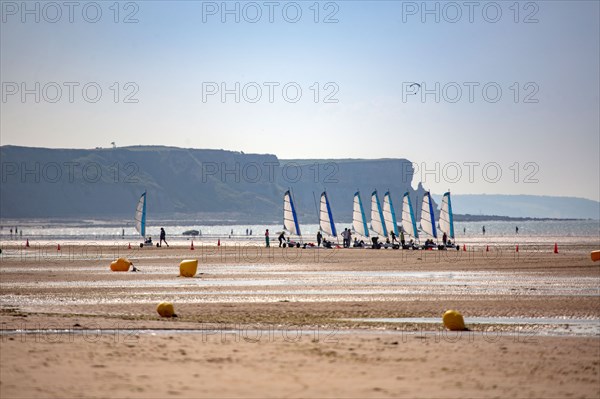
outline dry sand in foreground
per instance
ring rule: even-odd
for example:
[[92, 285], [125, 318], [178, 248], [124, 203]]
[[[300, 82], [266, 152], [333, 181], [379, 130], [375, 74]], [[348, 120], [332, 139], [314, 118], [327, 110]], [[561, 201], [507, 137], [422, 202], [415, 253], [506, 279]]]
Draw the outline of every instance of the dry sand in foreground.
[[[0, 263], [0, 326], [5, 334], [0, 337], [0, 397], [368, 397], [600, 397], [600, 337], [550, 336], [506, 326], [475, 326], [473, 333], [447, 334], [437, 326], [375, 324], [337, 320], [352, 317], [439, 317], [448, 307], [459, 308], [468, 317], [501, 316], [600, 318], [600, 304], [596, 287], [600, 286], [600, 267], [589, 260], [590, 244], [556, 254], [532, 251], [517, 258], [510, 252], [491, 261], [482, 251], [463, 258], [436, 258], [435, 254], [358, 250], [339, 251], [330, 256], [291, 262], [278, 251], [269, 261], [253, 263], [216, 254], [193, 252], [186, 248], [149, 249], [132, 257], [142, 273], [109, 273], [107, 259], [79, 259], [76, 254], [70, 259], [2, 257]], [[410, 272], [490, 272], [490, 278], [464, 285], [446, 286], [440, 277], [389, 275], [389, 271]], [[192, 280], [176, 277], [179, 261], [193, 255], [201, 259], [201, 277]], [[168, 320], [159, 318], [153, 310], [161, 299], [173, 300], [180, 318]], [[68, 329], [64, 334], [29, 334], [13, 332], [18, 329]], [[100, 336], [95, 328], [127, 328]], [[147, 331], [143, 329], [189, 329], [193, 332]], [[402, 291], [404, 284], [412, 283], [410, 295]]]

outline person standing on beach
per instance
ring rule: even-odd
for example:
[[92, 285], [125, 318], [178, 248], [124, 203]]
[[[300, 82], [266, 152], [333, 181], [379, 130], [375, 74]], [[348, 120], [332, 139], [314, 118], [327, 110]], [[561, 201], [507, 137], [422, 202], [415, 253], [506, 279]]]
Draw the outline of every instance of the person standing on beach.
[[403, 248], [405, 245], [405, 239], [404, 232], [402, 229], [400, 232], [400, 242]]
[[486, 229], [485, 231], [485, 226], [483, 226], [482, 229], [482, 234], [485, 235]]
[[322, 235], [320, 230], [317, 234], [317, 241], [318, 247], [320, 247], [322, 240]]
[[519, 229], [517, 225], [516, 227], [516, 232], [517, 236], [519, 232]]
[[269, 231], [267, 228], [265, 232], [265, 237], [266, 247], [270, 247], [269, 232]]
[[347, 248], [350, 248], [351, 244], [352, 235], [351, 230], [352, 229], [348, 229], [347, 232]]
[[166, 233], [164, 229], [164, 228], [161, 227], [160, 233], [160, 237], [159, 246], [160, 248], [162, 245], [163, 240], [167, 246], [168, 248], [169, 246], [169, 245], [166, 240]]

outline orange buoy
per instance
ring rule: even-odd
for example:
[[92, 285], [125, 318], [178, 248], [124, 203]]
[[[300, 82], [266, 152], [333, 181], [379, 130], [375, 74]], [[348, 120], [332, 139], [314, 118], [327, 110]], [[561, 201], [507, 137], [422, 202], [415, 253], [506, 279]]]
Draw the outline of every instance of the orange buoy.
[[198, 262], [197, 258], [192, 260], [184, 260], [180, 262], [180, 276], [187, 277], [194, 277], [197, 271]]
[[194, 250], [194, 248], [193, 239], [191, 242], [190, 250]]
[[175, 317], [174, 307], [171, 303], [167, 302], [162, 302], [158, 304], [157, 309], [156, 309], [158, 314], [162, 317]]
[[554, 248], [554, 252], [555, 254], [559, 253], [557, 243], [555, 242]]
[[460, 312], [453, 310], [449, 310], [444, 313], [443, 318], [443, 323], [445, 327], [452, 331], [462, 331], [466, 330], [466, 328], [462, 314]]
[[118, 258], [118, 259], [112, 262], [110, 266], [111, 271], [116, 272], [127, 272], [129, 269], [129, 267], [134, 264], [126, 258]]

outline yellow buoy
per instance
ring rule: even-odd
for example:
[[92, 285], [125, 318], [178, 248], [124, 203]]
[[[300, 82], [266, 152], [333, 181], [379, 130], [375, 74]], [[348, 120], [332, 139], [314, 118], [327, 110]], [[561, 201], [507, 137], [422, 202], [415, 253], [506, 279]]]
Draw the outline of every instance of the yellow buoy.
[[129, 268], [133, 263], [127, 259], [125, 258], [120, 258], [110, 264], [110, 269], [113, 271], [126, 272], [130, 269]]
[[194, 277], [197, 271], [198, 262], [197, 258], [193, 260], [184, 260], [180, 262], [180, 276], [187, 277]]
[[600, 250], [596, 251], [592, 251], [591, 253], [591, 257], [592, 261], [600, 261]]
[[171, 317], [175, 316], [174, 310], [174, 306], [171, 303], [167, 302], [161, 302], [157, 307], [157, 311], [160, 316], [165, 317]]
[[466, 330], [464, 320], [462, 314], [457, 311], [453, 310], [449, 310], [444, 313], [443, 318], [443, 322], [446, 328], [452, 331], [461, 331]]

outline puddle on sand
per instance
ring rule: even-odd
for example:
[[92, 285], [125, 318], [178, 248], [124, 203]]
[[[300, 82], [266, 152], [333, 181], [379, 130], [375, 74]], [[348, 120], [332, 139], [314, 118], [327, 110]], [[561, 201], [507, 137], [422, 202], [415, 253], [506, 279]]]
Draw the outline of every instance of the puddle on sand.
[[[564, 318], [557, 317], [553, 318], [538, 317], [470, 317], [465, 319], [466, 326], [479, 324], [486, 325], [502, 325], [525, 326], [532, 327], [533, 331], [547, 335], [571, 335], [600, 336], [600, 319], [586, 319]], [[442, 325], [441, 317], [424, 317], [422, 318], [359, 318], [339, 319], [345, 321], [372, 323], [418, 324], [433, 324]]]

